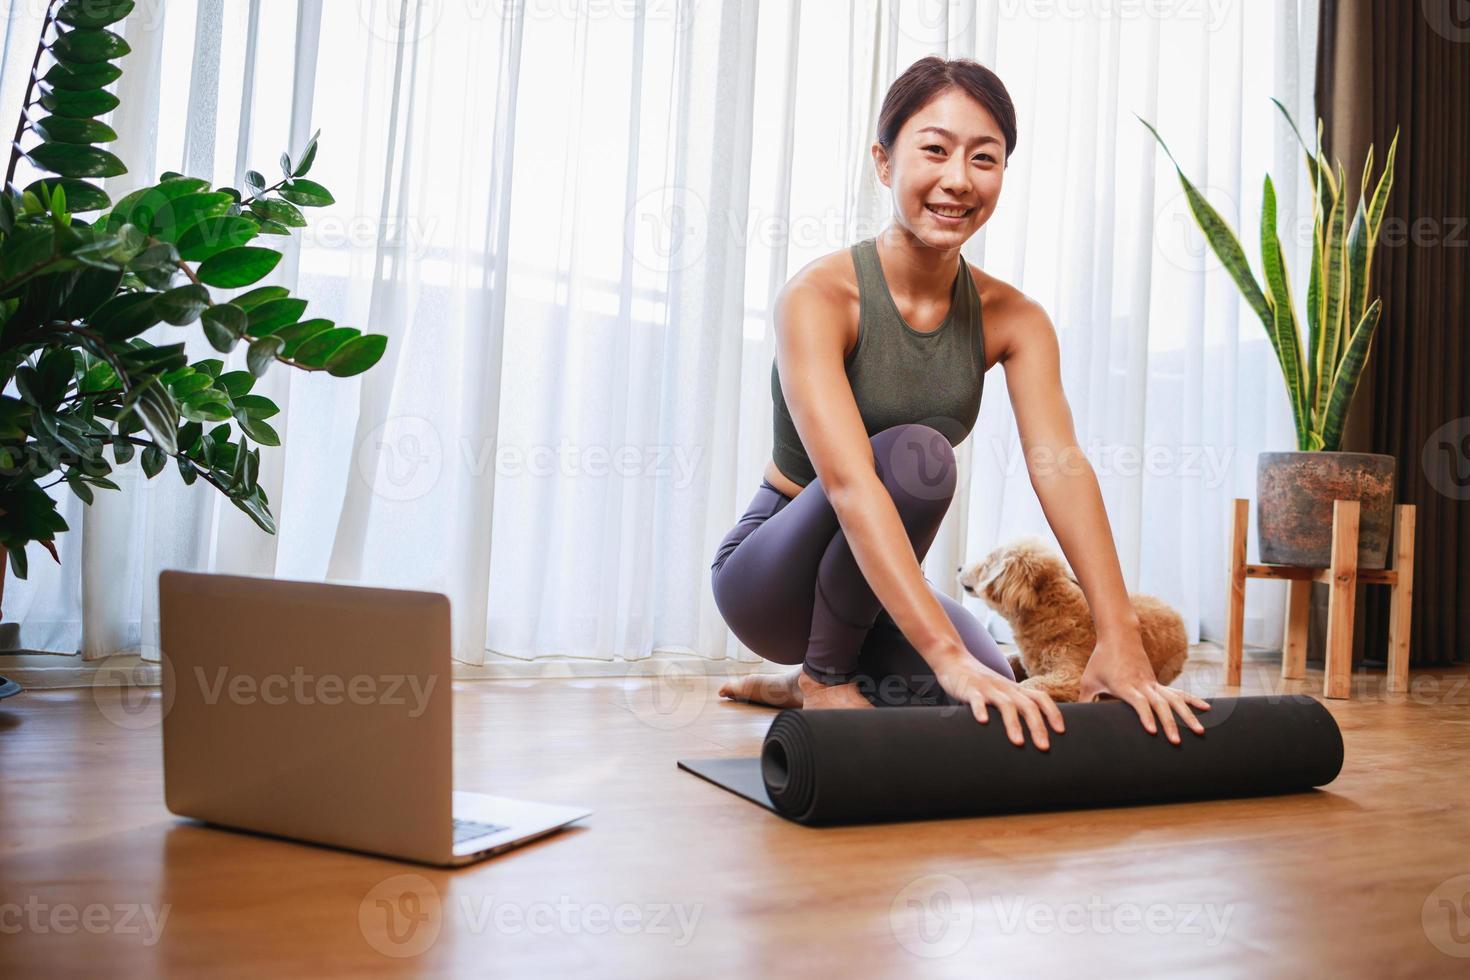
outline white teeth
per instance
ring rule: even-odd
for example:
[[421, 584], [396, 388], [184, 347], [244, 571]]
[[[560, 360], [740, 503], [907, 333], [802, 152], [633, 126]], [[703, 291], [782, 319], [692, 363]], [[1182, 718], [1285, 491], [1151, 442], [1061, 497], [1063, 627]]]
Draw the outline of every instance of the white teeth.
[[957, 218], [962, 217], [968, 214], [971, 209], [944, 208], [931, 205], [926, 205], [927, 208], [933, 212], [942, 216]]

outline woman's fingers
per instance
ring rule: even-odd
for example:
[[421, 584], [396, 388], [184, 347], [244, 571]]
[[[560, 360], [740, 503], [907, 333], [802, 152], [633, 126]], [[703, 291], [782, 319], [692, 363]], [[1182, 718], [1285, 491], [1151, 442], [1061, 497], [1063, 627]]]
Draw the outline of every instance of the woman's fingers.
[[1145, 729], [1151, 734], [1157, 734], [1157, 727], [1151, 706], [1147, 698], [1137, 688], [1123, 692], [1118, 692], [1118, 696], [1132, 706], [1138, 715]]
[[1157, 686], [1148, 686], [1145, 691], [1145, 695], [1161, 722], [1164, 732], [1169, 741], [1174, 744], [1180, 744], [1180, 738], [1176, 722], [1170, 702], [1161, 692]]
[[1003, 717], [1006, 730], [1011, 741], [1018, 746], [1024, 745], [1024, 735], [1021, 722], [1015, 705], [1007, 698], [1000, 696], [996, 698], [996, 706], [1000, 711]]
[[1190, 708], [1188, 696], [1184, 693], [1175, 689], [1167, 687], [1163, 689], [1166, 695], [1170, 700], [1173, 707], [1191, 730], [1200, 735], [1204, 735], [1204, 728]]
[[988, 712], [985, 701], [983, 697], [977, 696], [970, 701], [972, 712], [977, 721], [983, 724], [988, 723]]
[[1022, 696], [1019, 700], [1019, 707], [1030, 730], [1032, 739], [1035, 745], [1044, 752], [1050, 748], [1046, 721], [1038, 704], [1034, 699]]
[[1055, 731], [1059, 733], [1064, 732], [1064, 720], [1061, 712], [1050, 695], [1043, 691], [1021, 688], [1022, 692], [1033, 698], [1040, 706], [1042, 711]]
[[1187, 702], [1195, 708], [1202, 710], [1210, 710], [1210, 704], [1205, 700], [1189, 692], [1179, 691]]

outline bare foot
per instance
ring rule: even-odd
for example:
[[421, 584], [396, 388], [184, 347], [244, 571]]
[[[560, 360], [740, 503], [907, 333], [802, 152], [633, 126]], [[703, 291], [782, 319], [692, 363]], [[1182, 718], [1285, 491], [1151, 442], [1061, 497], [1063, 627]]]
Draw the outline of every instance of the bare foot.
[[719, 690], [719, 695], [733, 700], [782, 708], [800, 708], [803, 704], [803, 692], [797, 681], [798, 675], [802, 674], [802, 669], [798, 666], [795, 671], [782, 675], [759, 673], [750, 674], [730, 679]]
[[799, 670], [798, 683], [803, 695], [803, 709], [814, 709], [870, 708], [875, 707], [858, 691], [856, 682], [838, 685], [824, 685]]

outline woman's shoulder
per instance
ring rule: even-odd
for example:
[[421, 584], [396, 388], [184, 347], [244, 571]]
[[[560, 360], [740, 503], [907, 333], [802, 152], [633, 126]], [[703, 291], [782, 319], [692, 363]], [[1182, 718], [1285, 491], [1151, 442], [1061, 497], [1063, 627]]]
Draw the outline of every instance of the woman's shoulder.
[[789, 277], [777, 297], [778, 305], [787, 306], [794, 303], [809, 309], [815, 306], [839, 315], [850, 315], [855, 322], [859, 304], [858, 282], [854, 262], [848, 246], [810, 260]]
[[1039, 329], [1051, 330], [1050, 320], [1041, 304], [1013, 285], [974, 266], [969, 265], [981, 303], [983, 320], [988, 350], [993, 352], [993, 361], [1004, 360], [1015, 347]]

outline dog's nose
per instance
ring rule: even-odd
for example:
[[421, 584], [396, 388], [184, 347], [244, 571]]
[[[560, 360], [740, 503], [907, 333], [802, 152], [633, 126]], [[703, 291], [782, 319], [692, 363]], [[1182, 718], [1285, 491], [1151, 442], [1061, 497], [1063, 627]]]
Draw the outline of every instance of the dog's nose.
[[957, 567], [957, 572], [963, 572], [964, 565], [960, 565], [958, 566]]

